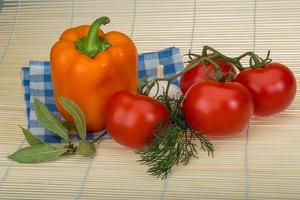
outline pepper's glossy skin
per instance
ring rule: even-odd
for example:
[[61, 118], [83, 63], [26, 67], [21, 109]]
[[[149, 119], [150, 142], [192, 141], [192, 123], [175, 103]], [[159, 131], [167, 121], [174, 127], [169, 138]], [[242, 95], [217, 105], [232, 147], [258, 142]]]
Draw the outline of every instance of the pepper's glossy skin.
[[87, 130], [91, 132], [99, 131], [105, 128], [104, 121], [104, 110], [107, 100], [114, 94], [119, 91], [126, 90], [136, 92], [138, 84], [138, 77], [137, 64], [138, 60], [136, 47], [129, 37], [122, 33], [113, 31], [105, 34], [99, 30], [99, 35], [105, 38], [111, 45], [109, 48], [97, 54], [96, 57], [92, 58], [78, 52], [74, 45], [75, 41], [87, 36], [90, 26], [84, 25], [75, 28], [71, 28], [63, 32], [58, 42], [52, 47], [50, 56], [51, 66], [51, 77], [53, 82], [55, 102], [59, 111], [66, 120], [73, 121], [72, 117], [64, 110], [58, 101], [58, 97], [63, 96], [70, 98], [80, 106], [85, 115], [87, 123]]

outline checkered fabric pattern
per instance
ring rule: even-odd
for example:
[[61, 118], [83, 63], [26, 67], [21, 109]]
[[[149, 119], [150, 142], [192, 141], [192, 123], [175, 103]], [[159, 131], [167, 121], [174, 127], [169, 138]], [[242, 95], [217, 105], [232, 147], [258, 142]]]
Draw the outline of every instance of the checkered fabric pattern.
[[[30, 131], [43, 140], [47, 142], [54, 143], [59, 143], [63, 140], [50, 131], [44, 128], [38, 123], [33, 107], [34, 98], [36, 97], [46, 104], [49, 110], [60, 120], [64, 120], [58, 111], [55, 105], [53, 95], [53, 90], [50, 73], [50, 63], [47, 61], [30, 61], [29, 67], [23, 67], [22, 72], [24, 95], [26, 103], [26, 111], [28, 122], [28, 127]], [[138, 57], [138, 74], [140, 79], [145, 76], [152, 77], [156, 77], [156, 69], [158, 65], [164, 65], [164, 76], [166, 77], [175, 74], [183, 69], [184, 66], [183, 63], [179, 48], [172, 47], [159, 51], [140, 54]], [[87, 133], [87, 139], [92, 140], [104, 132], [99, 132], [97, 133]], [[74, 140], [79, 140], [78, 136], [74, 135], [69, 136]], [[173, 82], [178, 85], [178, 79]], [[105, 137], [109, 139], [109, 134]]]

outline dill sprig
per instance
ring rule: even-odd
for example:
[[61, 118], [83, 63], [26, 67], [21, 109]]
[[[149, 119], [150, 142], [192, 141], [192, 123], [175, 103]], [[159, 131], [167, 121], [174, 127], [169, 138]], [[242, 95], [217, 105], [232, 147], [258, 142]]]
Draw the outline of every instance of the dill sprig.
[[202, 134], [191, 129], [185, 120], [183, 114], [181, 105], [183, 100], [183, 94], [173, 98], [169, 97], [165, 91], [163, 94], [157, 97], [158, 100], [166, 105], [169, 110], [169, 116], [167, 126], [164, 121], [163, 124], [159, 124], [155, 130], [156, 136], [150, 144], [143, 148], [136, 150], [136, 152], [140, 157], [139, 161], [149, 167], [148, 171], [150, 174], [163, 179], [165, 178], [172, 172], [173, 166], [180, 165], [187, 165], [192, 157], [197, 158], [198, 149], [196, 141], [199, 140], [200, 142], [200, 149], [207, 152], [209, 156], [213, 154], [214, 148], [212, 144]]

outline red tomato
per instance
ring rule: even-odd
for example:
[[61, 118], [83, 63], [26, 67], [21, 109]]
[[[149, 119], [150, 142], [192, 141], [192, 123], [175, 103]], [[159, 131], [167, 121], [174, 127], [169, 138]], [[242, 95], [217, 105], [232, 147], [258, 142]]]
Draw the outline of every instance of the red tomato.
[[253, 97], [254, 105], [254, 114], [258, 116], [269, 116], [277, 113], [284, 110], [291, 104], [295, 96], [296, 92], [296, 80], [292, 72], [285, 66], [279, 63], [271, 63], [262, 68], [248, 69], [241, 72], [237, 75], [236, 81], [242, 84], [248, 88], [251, 92]]
[[228, 136], [241, 131], [245, 128], [250, 121], [253, 111], [253, 104], [251, 94], [247, 88], [238, 83], [232, 82], [226, 82], [206, 81], [204, 82], [199, 82], [195, 84], [189, 89], [185, 95], [183, 103], [183, 109], [185, 118], [190, 126], [195, 130], [203, 133], [204, 135], [212, 137], [219, 137]]
[[[215, 75], [214, 68], [212, 64], [208, 62], [206, 62], [205, 65], [207, 67], [207, 71], [205, 68], [203, 65], [204, 64], [200, 64], [195, 67], [187, 72], [181, 76], [180, 82], [180, 86], [183, 93], [187, 93], [185, 92], [194, 84], [200, 81], [210, 80], [209, 75], [208, 77], [207, 72], [209, 73], [210, 77], [214, 77]], [[219, 66], [222, 72], [225, 73], [225, 77], [227, 78], [230, 71], [231, 69], [235, 77], [236, 73], [236, 72], [234, 68], [231, 63], [224, 61], [219, 60], [221, 59], [216, 59], [215, 61]]]
[[113, 96], [108, 102], [107, 106], [107, 110], [105, 118], [105, 122], [106, 128], [114, 140], [119, 143], [125, 146], [133, 148], [139, 148], [144, 146], [150, 142], [154, 137], [154, 130], [159, 123], [163, 122], [168, 116], [168, 110], [165, 105], [154, 99], [150, 97], [146, 96], [139, 95], [126, 91], [122, 91]]

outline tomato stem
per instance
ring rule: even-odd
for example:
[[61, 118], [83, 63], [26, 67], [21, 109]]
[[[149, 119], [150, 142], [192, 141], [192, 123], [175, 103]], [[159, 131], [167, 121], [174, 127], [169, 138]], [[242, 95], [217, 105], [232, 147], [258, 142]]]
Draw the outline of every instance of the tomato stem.
[[269, 58], [270, 56], [270, 49], [265, 59], [263, 59], [253, 52], [251, 51], [249, 51], [237, 57], [229, 57], [221, 53], [215, 49], [209, 46], [204, 46], [202, 52], [202, 56], [206, 56], [209, 54], [206, 52], [210, 51], [214, 53], [212, 54], [217, 54], [219, 58], [226, 61], [231, 63], [240, 71], [244, 70], [245, 68], [242, 66], [241, 61], [244, 58], [248, 56], [250, 57], [249, 62], [249, 66], [252, 68], [259, 68], [264, 66], [268, 63], [272, 61], [273, 60]]
[[[208, 60], [211, 61], [217, 57], [217, 55], [210, 55], [206, 57], [200, 57], [197, 55], [198, 60], [194, 59], [193, 61], [190, 65], [186, 66], [182, 71], [172, 76], [166, 77], [163, 78], [159, 77], [153, 79], [145, 85], [146, 89], [145, 92], [142, 92], [142, 94], [148, 96], [151, 90], [155, 85], [156, 84], [160, 81], [166, 81], [168, 82], [166, 90], [167, 95], [168, 94], [170, 86], [171, 83], [177, 78], [181, 76], [187, 72], [188, 71], [195, 67], [199, 64]], [[143, 88], [142, 89], [141, 91], [143, 91]], [[217, 65], [216, 62], [215, 64]]]
[[221, 53], [215, 49], [209, 46], [204, 46], [202, 52], [202, 54], [207, 55], [207, 51], [210, 51], [217, 55], [217, 57], [225, 61], [227, 61], [235, 65], [239, 70], [243, 70], [244, 69], [241, 64], [240, 61], [241, 58], [237, 57], [232, 58], [225, 55]]
[[205, 60], [209, 62], [213, 65], [215, 74], [214, 80], [222, 82], [226, 81], [225, 80], [225, 75], [220, 69], [220, 68], [217, 63], [212, 60], [212, 59], [205, 57], [206, 58]]
[[227, 80], [225, 80], [225, 75], [220, 69], [219, 65], [214, 61], [217, 58], [226, 61], [233, 64], [239, 71], [246, 69], [241, 65], [241, 60], [248, 56], [249, 56], [249, 66], [252, 68], [257, 68], [264, 67], [268, 63], [272, 61], [269, 57], [270, 57], [270, 49], [265, 59], [263, 59], [253, 52], [251, 51], [246, 52], [239, 56], [235, 57], [230, 57], [223, 54], [217, 50], [209, 46], [205, 45], [202, 50], [202, 55], [192, 53], [190, 49], [188, 55], [189, 59], [188, 64], [184, 69], [184, 70], [172, 76], [167, 77], [163, 78], [159, 77], [153, 79], [143, 86], [146, 87], [146, 91], [141, 93], [144, 95], [149, 95], [151, 89], [160, 81], [167, 81], [168, 83], [166, 90], [168, 94], [171, 82], [181, 76], [201, 63], [205, 66], [205, 62], [209, 62], [213, 65], [214, 69], [215, 75], [214, 79], [217, 81], [231, 81], [232, 77], [233, 76], [227, 77]]

